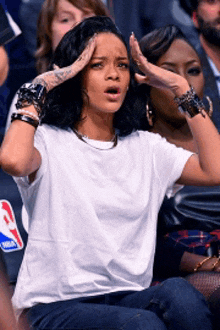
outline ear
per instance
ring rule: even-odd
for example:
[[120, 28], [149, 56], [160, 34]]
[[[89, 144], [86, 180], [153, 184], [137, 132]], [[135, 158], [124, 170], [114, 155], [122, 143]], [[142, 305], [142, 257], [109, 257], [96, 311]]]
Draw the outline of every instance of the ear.
[[196, 28], [199, 28], [198, 21], [198, 16], [196, 11], [193, 11], [192, 15], [192, 19], [193, 23]]

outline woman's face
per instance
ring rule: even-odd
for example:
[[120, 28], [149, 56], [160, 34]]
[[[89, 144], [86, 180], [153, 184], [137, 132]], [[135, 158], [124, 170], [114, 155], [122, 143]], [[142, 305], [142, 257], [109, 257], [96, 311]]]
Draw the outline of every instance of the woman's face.
[[59, 0], [57, 6], [56, 14], [55, 14], [51, 24], [52, 40], [52, 50], [54, 51], [57, 46], [62, 38], [65, 34], [67, 32], [72, 28], [79, 23], [84, 19], [88, 17], [95, 16], [94, 12], [90, 9], [88, 8], [84, 8], [83, 11], [79, 9], [73, 5], [67, 0]]
[[88, 96], [84, 98], [83, 115], [89, 116], [95, 114], [109, 114], [113, 116], [115, 112], [119, 110], [125, 98], [130, 82], [130, 74], [128, 54], [126, 47], [122, 41], [115, 35], [111, 33], [100, 33], [96, 38], [96, 46], [92, 57], [89, 63], [83, 73], [83, 88]]
[[[198, 96], [202, 99], [203, 95], [204, 79], [201, 65], [200, 60], [197, 54], [191, 46], [185, 41], [181, 39], [176, 39], [171, 45], [165, 54], [162, 55], [156, 64], [160, 67], [178, 74], [184, 77], [188, 82], [192, 86], [193, 86]], [[170, 91], [163, 91], [155, 88], [151, 88], [150, 96], [151, 100], [151, 104], [153, 105], [155, 112], [156, 120], [159, 119], [173, 123], [185, 122], [185, 116], [180, 113], [174, 100], [174, 94]]]

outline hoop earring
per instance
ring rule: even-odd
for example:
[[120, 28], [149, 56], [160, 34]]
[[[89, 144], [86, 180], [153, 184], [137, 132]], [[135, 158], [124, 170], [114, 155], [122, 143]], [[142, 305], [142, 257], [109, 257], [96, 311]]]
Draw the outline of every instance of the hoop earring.
[[148, 122], [151, 127], [153, 127], [153, 112], [151, 108], [150, 110], [149, 103], [150, 102], [147, 102], [146, 107], [146, 115]]
[[212, 101], [209, 96], [205, 96], [206, 100], [207, 99], [209, 106], [208, 112], [208, 116], [211, 117], [213, 113], [213, 105]]

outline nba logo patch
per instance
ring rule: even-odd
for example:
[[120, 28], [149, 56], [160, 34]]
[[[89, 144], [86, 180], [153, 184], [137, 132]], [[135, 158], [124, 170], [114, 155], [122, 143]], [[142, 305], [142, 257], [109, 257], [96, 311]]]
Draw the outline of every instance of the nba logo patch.
[[5, 252], [12, 252], [23, 249], [23, 242], [17, 227], [16, 221], [13, 210], [10, 203], [6, 200], [0, 200], [0, 245], [1, 249]]

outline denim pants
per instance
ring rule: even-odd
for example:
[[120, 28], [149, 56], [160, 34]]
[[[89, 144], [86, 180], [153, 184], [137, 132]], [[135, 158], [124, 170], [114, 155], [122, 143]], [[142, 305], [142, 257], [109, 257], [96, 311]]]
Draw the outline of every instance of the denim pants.
[[138, 292], [134, 291], [112, 293], [103, 295], [64, 301], [60, 301], [47, 304], [39, 304], [33, 307], [28, 311], [27, 317], [33, 330], [44, 330], [48, 329], [53, 330], [69, 329], [80, 330], [163, 330], [169, 329], [176, 330], [212, 330], [212, 317], [204, 298], [196, 289], [183, 278], [172, 278], [166, 280], [160, 284]]

